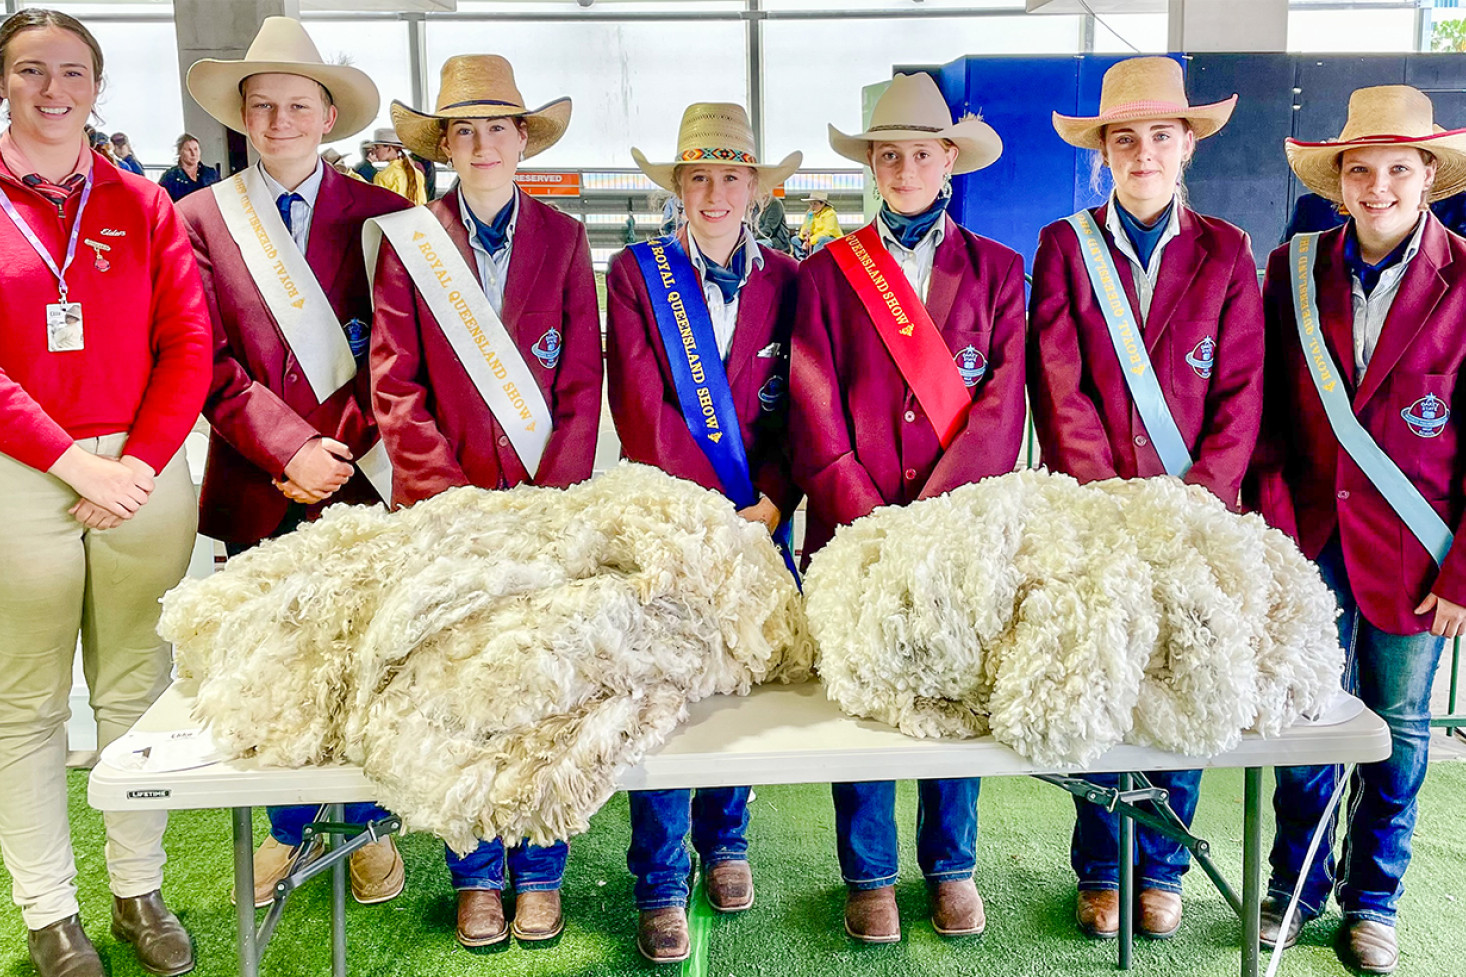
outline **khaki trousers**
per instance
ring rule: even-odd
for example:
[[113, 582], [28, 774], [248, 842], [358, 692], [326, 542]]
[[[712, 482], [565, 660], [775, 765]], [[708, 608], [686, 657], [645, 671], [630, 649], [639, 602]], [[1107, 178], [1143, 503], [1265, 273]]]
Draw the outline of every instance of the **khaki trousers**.
[[[170, 683], [171, 651], [156, 633], [162, 594], [180, 581], [187, 568], [197, 528], [196, 499], [182, 449], [158, 476], [150, 500], [130, 519], [111, 531], [89, 531], [66, 512], [79, 498], [66, 484], [0, 453], [0, 653], [0, 856], [13, 879], [13, 896], [29, 929], [38, 929], [78, 912], [74, 860], [68, 824], [65, 732], [75, 652], [80, 634], [84, 672], [97, 722], [99, 749], [125, 733]], [[161, 887], [166, 812], [106, 812], [106, 864], [113, 894], [134, 897]], [[78, 441], [83, 449], [114, 458], [123, 449], [125, 433]]]

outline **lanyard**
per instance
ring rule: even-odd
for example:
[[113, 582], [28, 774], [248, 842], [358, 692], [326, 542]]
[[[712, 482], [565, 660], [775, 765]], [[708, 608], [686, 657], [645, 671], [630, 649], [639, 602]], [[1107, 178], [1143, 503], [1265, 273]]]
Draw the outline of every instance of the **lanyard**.
[[0, 206], [20, 231], [56, 278], [61, 303], [67, 302], [68, 288], [64, 277], [74, 259], [83, 215], [93, 187], [92, 173], [88, 172], [70, 237], [63, 265], [58, 269], [54, 260], [46, 248], [6, 194], [0, 190]]

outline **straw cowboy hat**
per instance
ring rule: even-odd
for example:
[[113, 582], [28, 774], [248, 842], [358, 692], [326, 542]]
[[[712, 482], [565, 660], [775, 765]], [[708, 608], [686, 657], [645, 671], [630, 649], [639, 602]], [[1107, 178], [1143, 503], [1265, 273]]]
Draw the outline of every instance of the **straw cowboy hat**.
[[290, 17], [272, 16], [265, 19], [242, 61], [203, 59], [192, 65], [187, 76], [187, 87], [194, 100], [220, 123], [237, 132], [244, 133], [242, 118], [243, 97], [241, 87], [247, 76], [266, 73], [283, 73], [303, 76], [316, 81], [326, 88], [337, 111], [337, 121], [326, 137], [334, 141], [349, 137], [361, 131], [376, 117], [380, 103], [378, 91], [368, 75], [355, 67], [325, 63], [300, 22]]
[[1180, 63], [1169, 57], [1142, 57], [1124, 60], [1110, 67], [1103, 77], [1099, 115], [1091, 117], [1070, 117], [1053, 112], [1053, 126], [1064, 141], [1077, 147], [1098, 150], [1103, 149], [1103, 131], [1106, 126], [1120, 123], [1180, 118], [1187, 122], [1198, 140], [1213, 135], [1227, 123], [1237, 103], [1236, 94], [1221, 102], [1192, 106], [1187, 100]]
[[395, 99], [391, 105], [391, 119], [402, 144], [417, 156], [445, 164], [449, 161], [440, 144], [446, 122], [451, 119], [522, 118], [527, 128], [527, 142], [522, 156], [529, 158], [547, 149], [560, 139], [568, 125], [572, 106], [569, 97], [563, 97], [529, 111], [515, 82], [512, 67], [505, 58], [495, 55], [459, 55], [449, 58], [442, 68], [435, 112], [420, 112]]
[[866, 165], [869, 146], [875, 141], [907, 141], [941, 139], [952, 143], [960, 150], [951, 172], [958, 175], [979, 170], [994, 163], [1002, 153], [1002, 142], [997, 133], [977, 116], [969, 114], [954, 124], [947, 104], [931, 75], [923, 73], [897, 74], [875, 104], [869, 129], [855, 135], [846, 135], [832, 125], [828, 126], [830, 146], [841, 156]]
[[1392, 85], [1358, 89], [1350, 95], [1347, 119], [1339, 138], [1323, 142], [1307, 142], [1291, 139], [1285, 140], [1285, 150], [1290, 167], [1309, 189], [1337, 203], [1342, 202], [1339, 160], [1344, 151], [1351, 148], [1373, 146], [1410, 146], [1429, 152], [1436, 158], [1436, 176], [1428, 194], [1429, 201], [1438, 200], [1466, 189], [1466, 129], [1445, 130], [1433, 123], [1433, 104], [1425, 94], [1410, 86]]
[[638, 167], [659, 187], [677, 193], [674, 175], [676, 166], [702, 162], [718, 165], [746, 165], [758, 173], [760, 186], [770, 189], [780, 184], [797, 170], [802, 162], [802, 153], [796, 150], [778, 163], [759, 163], [755, 152], [753, 132], [744, 108], [736, 103], [693, 103], [684, 111], [679, 129], [675, 162], [651, 163], [639, 149], [632, 148], [631, 153]]

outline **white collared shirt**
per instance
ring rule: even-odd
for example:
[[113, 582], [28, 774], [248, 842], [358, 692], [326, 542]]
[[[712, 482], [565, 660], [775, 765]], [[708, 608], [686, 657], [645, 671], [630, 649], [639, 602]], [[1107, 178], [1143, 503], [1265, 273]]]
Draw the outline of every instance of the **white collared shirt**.
[[[291, 235], [302, 255], [306, 254], [314, 209], [323, 178], [324, 168], [322, 161], [318, 159], [316, 167], [312, 174], [292, 191], [302, 199], [291, 200], [290, 211]], [[256, 164], [270, 194], [272, 205], [278, 206], [277, 201], [281, 195], [291, 192], [272, 177], [261, 162]]]
[[[474, 254], [480, 282], [495, 312], [502, 317], [505, 289], [519, 213], [519, 191], [515, 190], [510, 203], [512, 209], [506, 234], [506, 245], [495, 254], [491, 255], [478, 239], [473, 213], [459, 187], [458, 196], [460, 219], [467, 231], [469, 242]], [[484, 222], [489, 224], [497, 214], [490, 214]]]
[[1168, 243], [1179, 234], [1180, 203], [1173, 197], [1168, 223], [1151, 255], [1148, 267], [1142, 267], [1137, 254], [1122, 223], [1116, 197], [1112, 190], [1108, 203], [1106, 226], [1121, 253], [1129, 260], [1134, 276], [1138, 299], [1140, 303], [1139, 318], [1140, 324], [1144, 327], [1153, 299], [1155, 287], [1163, 253]]
[[924, 303], [926, 303], [936, 250], [945, 236], [946, 213], [940, 218], [920, 241], [911, 249], [904, 247], [886, 225], [881, 216], [877, 214], [875, 224], [881, 240], [888, 252], [896, 259], [909, 283]]
[[726, 363], [735, 329], [742, 287], [746, 284], [756, 267], [760, 269], [764, 266], [762, 251], [752, 235], [745, 226], [735, 251], [741, 247], [745, 253], [743, 274], [732, 300], [725, 303], [720, 288], [706, 276], [707, 260], [701, 253], [690, 230], [688, 234], [689, 256], [703, 282], [703, 289], [720, 357]]
[[1422, 215], [1400, 262], [1384, 270], [1371, 293], [1366, 296], [1359, 278], [1351, 272], [1350, 276], [1353, 314], [1353, 340], [1356, 378], [1362, 378], [1377, 345], [1385, 321], [1410, 263], [1420, 248], [1426, 223], [1426, 215]]

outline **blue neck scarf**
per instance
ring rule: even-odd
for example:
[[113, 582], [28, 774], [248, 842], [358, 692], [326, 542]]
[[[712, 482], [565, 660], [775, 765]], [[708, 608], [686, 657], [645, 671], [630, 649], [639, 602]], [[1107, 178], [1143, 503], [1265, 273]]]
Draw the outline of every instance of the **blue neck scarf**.
[[1123, 207], [1116, 196], [1114, 202], [1122, 225], [1138, 257], [1143, 268], [1148, 269], [1153, 254], [1168, 226], [1171, 213], [1175, 205], [1174, 199], [1158, 217], [1149, 225], [1143, 224]]
[[1365, 295], [1369, 296], [1377, 285], [1384, 271], [1401, 262], [1414, 237], [1414, 230], [1388, 255], [1377, 264], [1369, 265], [1362, 256], [1362, 250], [1358, 240], [1354, 222], [1351, 218], [1346, 229], [1344, 243], [1344, 259], [1349, 270], [1359, 280]]
[[511, 197], [510, 201], [503, 206], [490, 222], [486, 223], [479, 219], [469, 206], [466, 198], [461, 198], [464, 206], [473, 222], [478, 240], [491, 256], [503, 249], [508, 243], [510, 220], [513, 213], [515, 200]]
[[883, 222], [900, 244], [907, 249], [913, 249], [945, 215], [951, 196], [939, 195], [927, 209], [915, 215], [904, 215], [894, 212], [887, 203], [883, 202], [880, 213]]
[[744, 278], [744, 272], [746, 265], [746, 244], [741, 237], [739, 243], [735, 247], [726, 267], [719, 265], [704, 253], [702, 257], [704, 265], [704, 279], [716, 285], [720, 292], [725, 305], [731, 303], [737, 295]]

